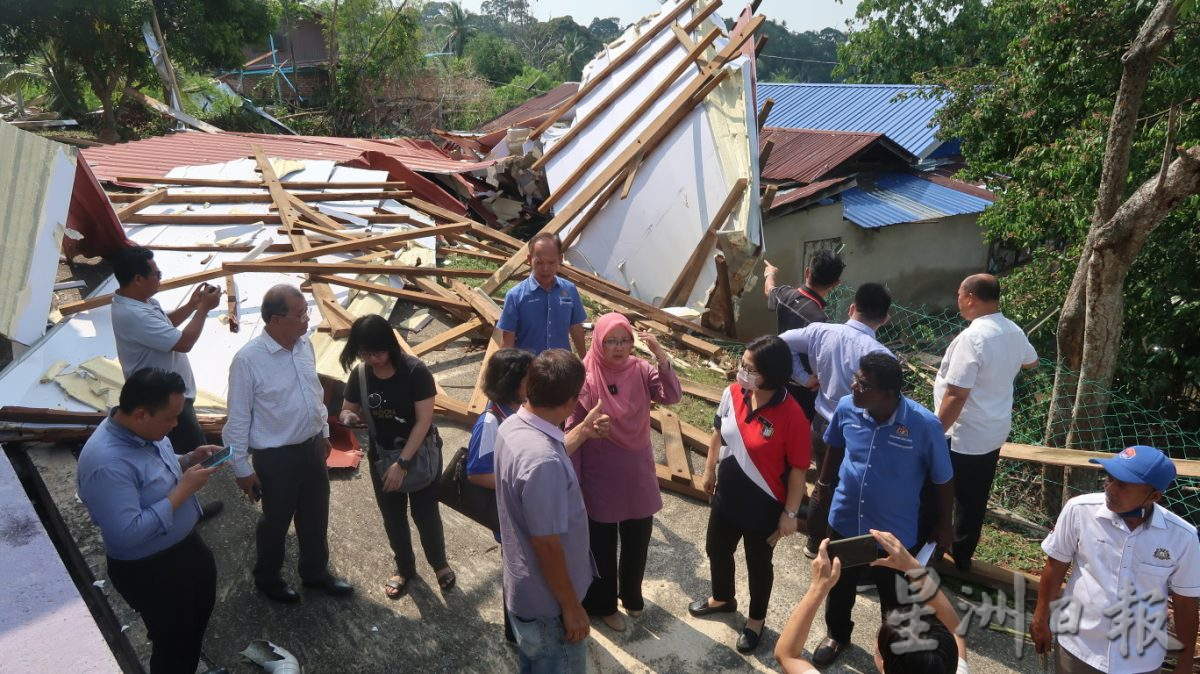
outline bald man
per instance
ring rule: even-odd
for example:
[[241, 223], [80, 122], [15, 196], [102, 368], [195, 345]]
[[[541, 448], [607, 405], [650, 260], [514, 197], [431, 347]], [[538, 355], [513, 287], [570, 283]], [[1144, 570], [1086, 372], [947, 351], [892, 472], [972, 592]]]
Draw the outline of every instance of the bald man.
[[955, 483], [954, 543], [951, 551], [959, 570], [968, 571], [978, 542], [1001, 446], [1006, 440], [1011, 427], [1014, 379], [1021, 369], [1037, 366], [1037, 355], [1022, 329], [1002, 314], [999, 307], [1001, 291], [999, 281], [991, 274], [978, 274], [965, 278], [958, 290], [957, 303], [960, 314], [971, 324], [949, 344], [934, 383], [935, 408], [950, 443]]

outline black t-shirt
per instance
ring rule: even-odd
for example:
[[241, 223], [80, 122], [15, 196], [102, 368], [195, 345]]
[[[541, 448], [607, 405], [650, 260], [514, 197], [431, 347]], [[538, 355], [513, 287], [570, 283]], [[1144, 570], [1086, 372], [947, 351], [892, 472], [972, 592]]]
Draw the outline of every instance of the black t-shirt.
[[[804, 285], [799, 288], [783, 285], [774, 288], [768, 301], [769, 307], [777, 312], [778, 328], [779, 335], [791, 329], [800, 329], [812, 323], [828, 322], [828, 317], [825, 311], [826, 301], [816, 292]], [[815, 418], [815, 408], [816, 392], [800, 386], [796, 386], [789, 383], [787, 387], [799, 404], [810, 421]], [[800, 359], [803, 366], [811, 371], [807, 354], [801, 354]]]
[[[376, 429], [376, 442], [386, 449], [397, 448], [396, 441], [407, 439], [415, 422], [415, 403], [436, 396], [436, 388], [433, 376], [423, 362], [409, 355], [403, 355], [403, 359], [392, 376], [387, 379], [378, 379], [369, 366], [361, 365], [351, 371], [344, 394], [345, 401], [363, 406], [363, 415], [369, 410]], [[360, 371], [367, 372], [367, 389], [368, 401], [364, 404], [361, 399], [358, 377]]]

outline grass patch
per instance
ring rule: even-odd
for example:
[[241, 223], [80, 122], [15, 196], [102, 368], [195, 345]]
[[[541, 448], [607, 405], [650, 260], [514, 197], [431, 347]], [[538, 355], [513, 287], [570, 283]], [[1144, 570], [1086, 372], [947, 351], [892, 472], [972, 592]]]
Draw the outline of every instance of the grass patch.
[[1012, 570], [1018, 570], [1040, 575], [1046, 557], [1040, 547], [1042, 536], [1034, 536], [1026, 532], [991, 522], [985, 522], [980, 543], [975, 553], [976, 559], [1000, 566]]
[[668, 408], [683, 421], [704, 430], [711, 429], [716, 406], [705, 400], [685, 394], [680, 402]]

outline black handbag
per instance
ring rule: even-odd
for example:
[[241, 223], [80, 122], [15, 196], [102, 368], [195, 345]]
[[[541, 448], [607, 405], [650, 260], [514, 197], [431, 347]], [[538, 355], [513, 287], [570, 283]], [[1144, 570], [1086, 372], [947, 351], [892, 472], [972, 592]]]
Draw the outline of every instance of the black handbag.
[[468, 448], [460, 447], [455, 453], [439, 479], [439, 500], [449, 507], [493, 531], [499, 531], [498, 510], [495, 491], [468, 481], [466, 468], [468, 457]]
[[[412, 460], [398, 491], [408, 493], [419, 491], [433, 483], [440, 473], [442, 462], [441, 452], [443, 442], [435, 426], [431, 426], [427, 434]], [[368, 429], [369, 441], [379, 457], [374, 465], [381, 479], [390, 467], [400, 460], [407, 438], [398, 438], [394, 441], [395, 447], [386, 449], [377, 440], [373, 418], [369, 406], [365, 367], [360, 364], [357, 372], [360, 394], [360, 405], [363, 410]]]

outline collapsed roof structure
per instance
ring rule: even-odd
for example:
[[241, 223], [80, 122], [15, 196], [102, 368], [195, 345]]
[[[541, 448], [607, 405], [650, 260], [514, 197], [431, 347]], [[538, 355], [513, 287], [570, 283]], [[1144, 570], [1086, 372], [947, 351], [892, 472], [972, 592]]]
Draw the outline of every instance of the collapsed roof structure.
[[[528, 273], [526, 244], [497, 227], [496, 159], [458, 160], [427, 141], [284, 136], [220, 132], [211, 129], [83, 150], [77, 159], [86, 183], [71, 193], [67, 239], [104, 255], [130, 243], [150, 247], [166, 275], [158, 298], [168, 310], [185, 302], [191, 286], [208, 280], [226, 288], [228, 303], [209, 315], [204, 337], [192, 352], [206, 431], [214, 433], [222, 426], [227, 366], [237, 349], [261, 330], [258, 306], [264, 290], [280, 282], [301, 284], [320, 319], [314, 339], [320, 372], [331, 382], [345, 377], [336, 360], [353, 319], [370, 312], [389, 316], [398, 301], [446, 312], [457, 326], [406, 351], [420, 356], [466, 336], [489, 338], [485, 360], [499, 345], [497, 293], [507, 281]], [[524, 217], [541, 210], [543, 230], [563, 234], [570, 246], [563, 272], [593, 305], [627, 314], [642, 329], [653, 331], [706, 360], [720, 359], [722, 348], [700, 337], [726, 340], [741, 279], [762, 245], [757, 193], [757, 134], [750, 38], [763, 20], [746, 10], [728, 36], [715, 12], [721, 0], [676, 0], [630, 29], [588, 67], [584, 81], [529, 133], [522, 165], [546, 172], [547, 200], [532, 204], [535, 190], [507, 198], [529, 201]], [[7, 440], [85, 437], [113, 402], [122, 382], [107, 305], [117, 284], [110, 278], [90, 298], [53, 307], [54, 325], [0, 375], [0, 437]], [[668, 439], [668, 464], [659, 468], [664, 486], [699, 496], [684, 449], [705, 450], [707, 435], [663, 410], [655, 414]], [[478, 384], [467, 402], [438, 391], [437, 413], [469, 423], [485, 408], [486, 398]], [[493, 268], [446, 267], [438, 263], [453, 255], [481, 260]], [[37, 246], [38, 255], [60, 253], [55, 240]], [[691, 392], [714, 401], [719, 393], [694, 385]], [[45, 306], [51, 290], [46, 280], [37, 289]], [[691, 311], [664, 310], [678, 304]], [[570, 126], [551, 126], [564, 117]]]

